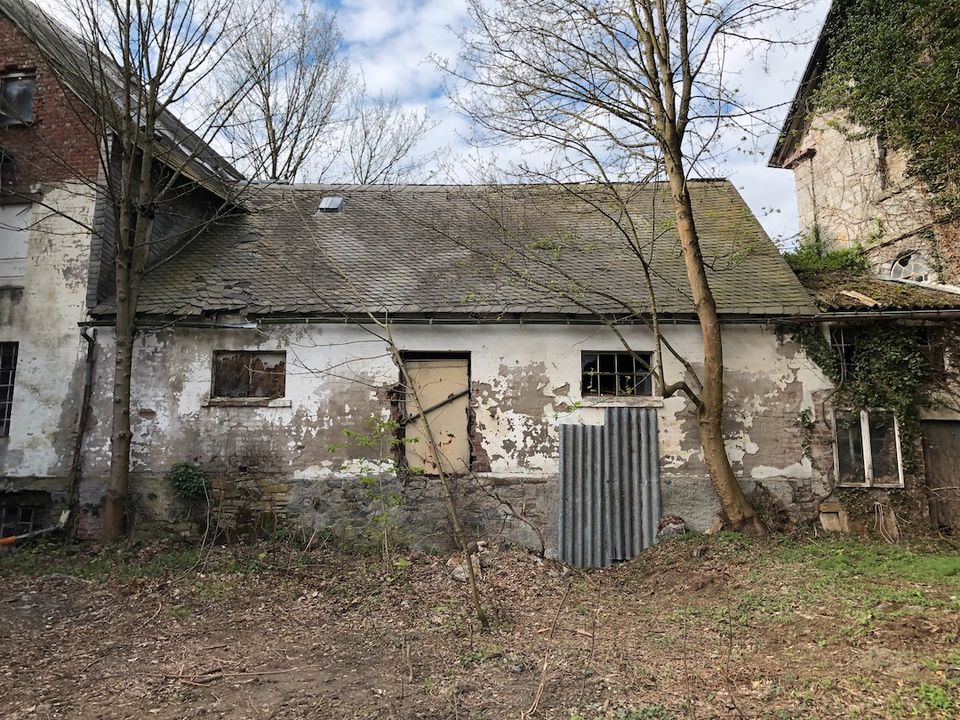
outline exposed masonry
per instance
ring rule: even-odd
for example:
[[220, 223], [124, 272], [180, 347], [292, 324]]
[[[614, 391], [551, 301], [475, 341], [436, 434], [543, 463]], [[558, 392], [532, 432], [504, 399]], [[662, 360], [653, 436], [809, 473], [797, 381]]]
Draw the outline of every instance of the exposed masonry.
[[[385, 346], [357, 327], [342, 325], [264, 325], [261, 330], [184, 328], [141, 333], [135, 366], [133, 416], [134, 526], [184, 513], [173, 500], [163, 473], [177, 461], [199, 462], [213, 477], [221, 522], [241, 534], [282, 524], [299, 525], [351, 539], [364, 533], [377, 509], [359, 483], [362, 467], [383, 452], [346, 437], [345, 429], [363, 434], [369, 417], [390, 418], [398, 371]], [[601, 424], [606, 401], [580, 398], [581, 350], [620, 350], [616, 337], [594, 327], [553, 325], [396, 326], [395, 339], [405, 351], [470, 353], [473, 474], [460, 479], [465, 517], [472, 531], [555, 552], [557, 507], [557, 439], [559, 423]], [[761, 485], [795, 517], [814, 517], [819, 500], [829, 494], [830, 449], [806, 457], [797, 417], [804, 409], [820, 420], [828, 384], [794, 346], [779, 344], [770, 326], [729, 325], [725, 332], [731, 414], [727, 422], [728, 446], [735, 469], [748, 491]], [[719, 509], [700, 456], [695, 420], [684, 398], [616, 399], [615, 403], [656, 406], [660, 423], [659, 452], [662, 470], [663, 513], [681, 515], [694, 528], [707, 529]], [[210, 401], [213, 356], [219, 350], [287, 351], [285, 396], [260, 406], [219, 404]], [[109, 463], [111, 334], [102, 330], [93, 401], [93, 420], [84, 451], [86, 475], [81, 500], [92, 513], [99, 507]], [[387, 489], [404, 495], [407, 503], [390, 511], [405, 539], [425, 547], [445, 544], [445, 515], [437, 481], [421, 477], [399, 479], [389, 475]], [[679, 324], [666, 330], [672, 343], [690, 358], [699, 354], [699, 329]], [[636, 349], [650, 349], [652, 340], [646, 329], [632, 328], [627, 333]], [[675, 362], [667, 364], [668, 379], [681, 371]]]
[[917, 182], [907, 175], [907, 158], [902, 152], [885, 149], [876, 137], [863, 137], [837, 113], [815, 113], [797, 145], [797, 150], [789, 164], [795, 175], [801, 233], [810, 234], [816, 228], [828, 250], [861, 244], [868, 250], [867, 255], [880, 277], [889, 277], [890, 264], [905, 253], [919, 250], [941, 264], [941, 281], [953, 284], [960, 283], [960, 257], [956, 226], [936, 223], [928, 199]]

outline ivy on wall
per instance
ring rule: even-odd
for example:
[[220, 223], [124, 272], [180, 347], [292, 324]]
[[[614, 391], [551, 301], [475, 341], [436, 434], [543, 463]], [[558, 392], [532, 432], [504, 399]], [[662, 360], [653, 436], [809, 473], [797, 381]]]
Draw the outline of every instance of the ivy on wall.
[[921, 179], [940, 199], [946, 210], [960, 211], [960, 91], [960, 4], [955, 0], [842, 0], [826, 29], [829, 48], [829, 57], [818, 95], [818, 105], [827, 109], [844, 111], [851, 120], [874, 136], [884, 138], [888, 147], [904, 151], [909, 158], [908, 173]]

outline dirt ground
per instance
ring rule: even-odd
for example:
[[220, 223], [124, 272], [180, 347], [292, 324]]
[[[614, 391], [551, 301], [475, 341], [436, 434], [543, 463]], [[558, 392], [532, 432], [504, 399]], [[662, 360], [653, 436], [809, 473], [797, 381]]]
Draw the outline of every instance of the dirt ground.
[[0, 719], [44, 718], [536, 718], [654, 720], [678, 718], [960, 718], [960, 555], [949, 547], [901, 548], [863, 542], [772, 537], [761, 541], [722, 535], [675, 540], [611, 570], [576, 572], [524, 552], [492, 549], [483, 555], [482, 597], [492, 616], [492, 630], [483, 634], [470, 614], [465, 585], [453, 579], [445, 557], [393, 555], [386, 573], [381, 556], [352, 556], [326, 548], [304, 552], [288, 544], [204, 550], [157, 544], [106, 548], [64, 545], [14, 549], [0, 558]]

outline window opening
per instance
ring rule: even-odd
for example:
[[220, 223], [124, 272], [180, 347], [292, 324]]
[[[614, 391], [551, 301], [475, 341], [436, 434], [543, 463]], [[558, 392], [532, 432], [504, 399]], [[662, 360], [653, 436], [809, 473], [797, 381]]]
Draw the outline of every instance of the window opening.
[[891, 266], [890, 275], [892, 279], [920, 283], [931, 283], [936, 281], [936, 276], [932, 268], [920, 252], [912, 252], [900, 256]]
[[285, 394], [285, 352], [235, 351], [216, 351], [214, 357], [213, 398], [250, 398], [271, 399], [282, 398]]
[[18, 342], [0, 342], [0, 437], [8, 437], [10, 429], [18, 351]]
[[835, 440], [837, 483], [842, 486], [863, 486], [898, 487], [903, 485], [902, 453], [898, 422], [893, 412], [885, 410], [839, 411], [835, 413]]
[[30, 124], [33, 120], [33, 103], [35, 92], [36, 77], [32, 74], [22, 73], [13, 73], [0, 76], [0, 127], [5, 127]]
[[583, 396], [610, 396], [619, 397], [652, 396], [651, 353], [609, 352], [582, 352], [582, 369], [581, 388]]

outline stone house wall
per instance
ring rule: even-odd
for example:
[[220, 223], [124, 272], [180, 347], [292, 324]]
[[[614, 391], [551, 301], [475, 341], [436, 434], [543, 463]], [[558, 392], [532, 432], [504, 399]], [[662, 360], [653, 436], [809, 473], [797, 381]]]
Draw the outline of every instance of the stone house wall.
[[906, 253], [920, 250], [936, 267], [941, 281], [950, 284], [960, 284], [960, 257], [955, 226], [937, 222], [928, 197], [919, 183], [907, 175], [907, 158], [902, 152], [885, 149], [879, 139], [849, 125], [840, 114], [813, 112], [788, 167], [794, 171], [801, 238], [817, 232], [826, 249], [831, 250], [858, 245], [864, 246], [878, 276], [889, 277], [891, 264]]

